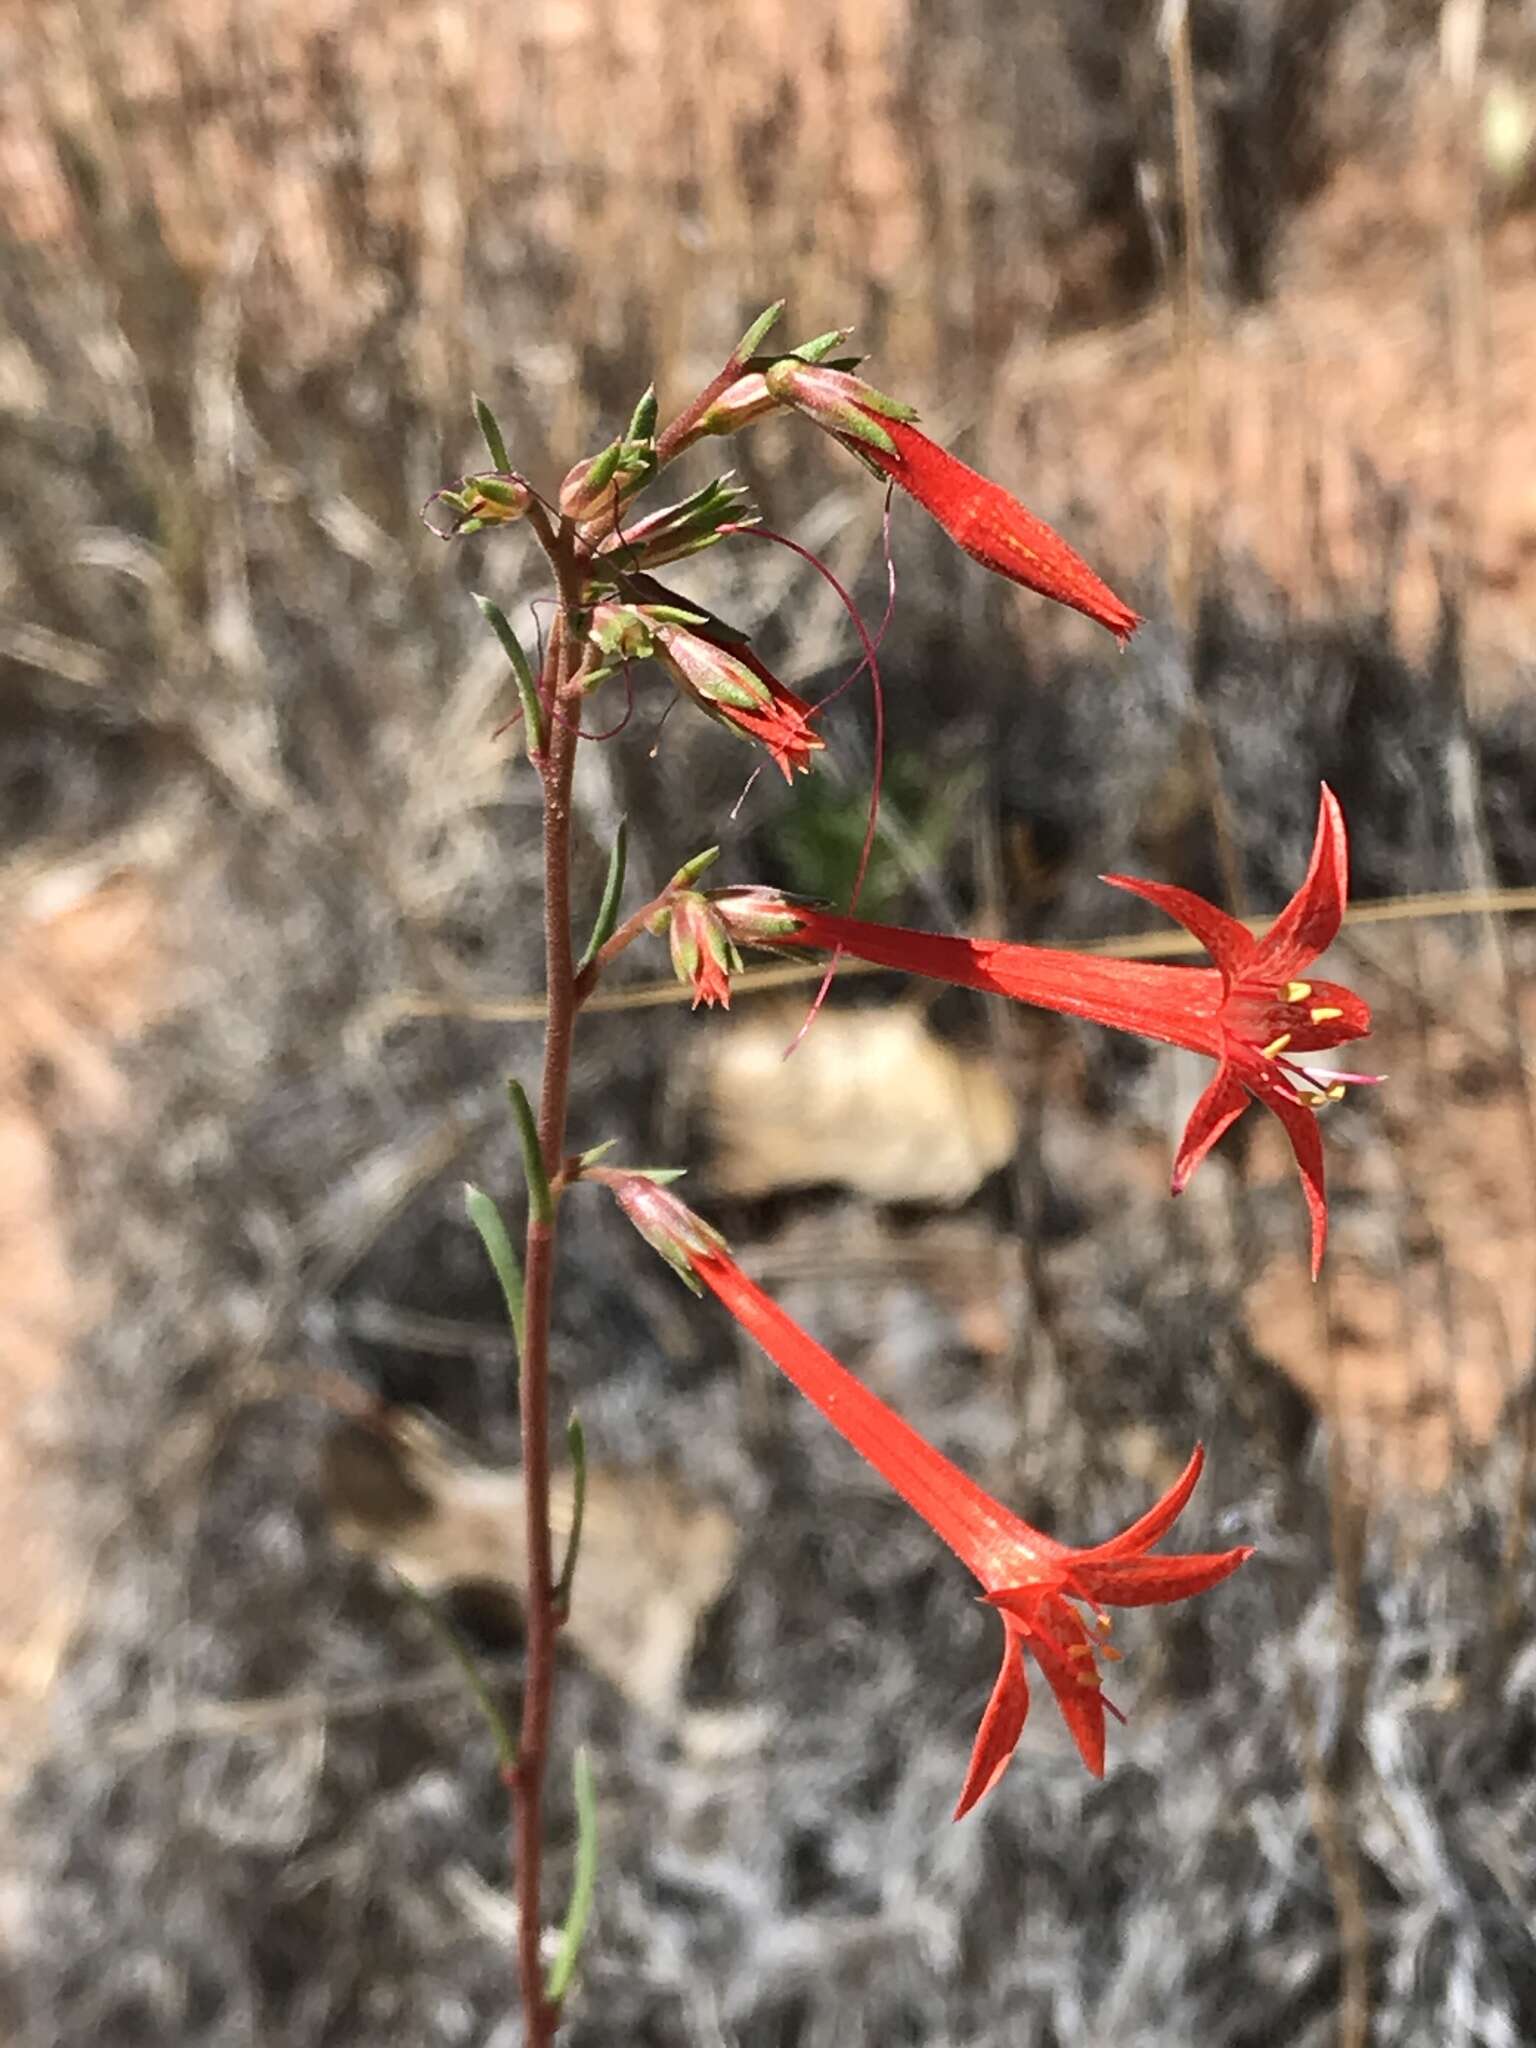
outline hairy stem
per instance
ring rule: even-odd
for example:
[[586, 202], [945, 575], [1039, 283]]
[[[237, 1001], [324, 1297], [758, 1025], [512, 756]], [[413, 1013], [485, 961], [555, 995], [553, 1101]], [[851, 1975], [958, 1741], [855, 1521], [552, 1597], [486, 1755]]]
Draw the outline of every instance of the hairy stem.
[[[559, 1205], [546, 1221], [530, 1214], [525, 1261], [525, 1335], [520, 1366], [520, 1405], [527, 1557], [525, 1690], [517, 1763], [511, 1774], [520, 1978], [525, 2012], [527, 2048], [546, 2048], [555, 2038], [560, 2008], [546, 1996], [541, 1952], [543, 1797], [552, 1711], [558, 1626], [550, 1521], [549, 1361], [551, 1312]], [[570, 915], [571, 791], [577, 740], [576, 683], [581, 651], [576, 615], [581, 579], [574, 549], [560, 537], [553, 550], [560, 587], [560, 605], [550, 640], [544, 681], [550, 704], [563, 714], [550, 719], [546, 752], [539, 766], [544, 781], [544, 896], [546, 952], [546, 1033], [537, 1133], [546, 1172], [553, 1182], [563, 1159], [576, 1009]]]

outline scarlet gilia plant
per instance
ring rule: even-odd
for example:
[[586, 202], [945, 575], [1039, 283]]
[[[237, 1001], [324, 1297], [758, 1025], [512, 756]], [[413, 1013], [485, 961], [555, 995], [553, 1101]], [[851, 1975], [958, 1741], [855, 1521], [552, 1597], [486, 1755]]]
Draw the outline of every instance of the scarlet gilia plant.
[[1141, 1518], [1108, 1541], [1085, 1548], [1072, 1548], [1035, 1529], [999, 1503], [930, 1444], [759, 1289], [732, 1258], [723, 1237], [650, 1176], [597, 1167], [589, 1177], [606, 1184], [637, 1229], [687, 1280], [712, 1292], [798, 1389], [971, 1570], [1003, 1624], [1002, 1664], [979, 1729], [954, 1816], [962, 1818], [997, 1784], [1020, 1738], [1030, 1703], [1023, 1653], [1032, 1655], [1050, 1686], [1084, 1762], [1096, 1777], [1105, 1771], [1105, 1713], [1123, 1718], [1105, 1696], [1097, 1660], [1117, 1661], [1107, 1608], [1167, 1604], [1207, 1590], [1231, 1574], [1253, 1554], [1249, 1545], [1214, 1554], [1151, 1556], [1187, 1504], [1204, 1464], [1198, 1445], [1176, 1483]]
[[[642, 933], [665, 934], [697, 1004], [727, 1005], [742, 944], [846, 950], [1009, 993], [1210, 1052], [1221, 1065], [1180, 1157], [1184, 1174], [1253, 1091], [1284, 1115], [1321, 1206], [1321, 1167], [1307, 1147], [1312, 1099], [1335, 1088], [1293, 1056], [1364, 1029], [1365, 1008], [1346, 992], [1295, 980], [1336, 927], [1343, 900], [1343, 839], [1330, 799], [1307, 891], [1262, 942], [1191, 897], [1137, 884], [1199, 932], [1216, 962], [1211, 969], [1146, 968], [865, 926], [760, 890], [706, 894], [697, 884], [713, 853], [686, 862], [656, 896], [624, 915], [625, 837], [621, 826], [588, 943], [578, 959], [572, 935], [572, 780], [581, 740], [618, 734], [629, 713], [595, 733], [586, 700], [659, 669], [687, 703], [761, 750], [789, 780], [812, 769], [828, 745], [819, 710], [787, 689], [738, 629], [656, 580], [658, 569], [750, 534], [758, 518], [732, 471], [651, 510], [643, 497], [683, 451], [772, 415], [806, 419], [920, 501], [958, 544], [995, 573], [1083, 612], [1125, 642], [1139, 619], [1072, 549], [1006, 491], [966, 467], [915, 427], [912, 409], [861, 381], [841, 328], [779, 353], [765, 347], [780, 307], [756, 321], [712, 380], [665, 424], [655, 388], [643, 393], [625, 429], [546, 490], [513, 464], [493, 413], [475, 401], [489, 462], [430, 497], [422, 516], [444, 541], [513, 530], [544, 554], [552, 599], [536, 667], [500, 605], [476, 598], [509, 661], [524, 749], [542, 797], [545, 985], [544, 1065], [536, 1110], [512, 1083], [528, 1195], [521, 1260], [491, 1198], [472, 1189], [468, 1208], [501, 1280], [517, 1347], [526, 1557], [524, 1686], [515, 1736], [483, 1686], [476, 1693], [493, 1724], [510, 1801], [524, 2044], [544, 2048], [557, 2034], [591, 1899], [596, 1853], [591, 1785], [578, 1765], [575, 1877], [563, 1938], [545, 1969], [544, 1783], [553, 1727], [557, 1639], [575, 1597], [585, 1462], [579, 1424], [569, 1424], [575, 1503], [571, 1539], [557, 1570], [550, 1526], [551, 1315], [561, 1214], [571, 1189], [602, 1179], [693, 1287], [711, 1289], [807, 1395], [971, 1567], [1004, 1628], [1004, 1660], [959, 1803], [964, 1812], [993, 1784], [1017, 1741], [1028, 1700], [1023, 1651], [1044, 1671], [1089, 1769], [1103, 1769], [1108, 1607], [1177, 1600], [1212, 1585], [1244, 1560], [1245, 1550], [1178, 1559], [1154, 1554], [1196, 1481], [1199, 1452], [1169, 1494], [1126, 1532], [1078, 1550], [1035, 1531], [985, 1495], [791, 1323], [744, 1276], [717, 1235], [663, 1192], [671, 1171], [620, 1174], [599, 1164], [604, 1146], [572, 1156], [567, 1141], [573, 1053], [584, 1004], [615, 959]], [[853, 613], [870, 670], [876, 650]]]
[[1334, 982], [1302, 978], [1340, 930], [1347, 901], [1347, 839], [1342, 814], [1333, 792], [1323, 784], [1313, 852], [1302, 885], [1263, 937], [1189, 890], [1126, 876], [1102, 877], [1164, 909], [1202, 942], [1214, 968], [1170, 966], [1035, 946], [912, 931], [840, 916], [758, 889], [717, 892], [711, 900], [722, 935], [736, 943], [842, 952], [870, 962], [1003, 996], [1208, 1055], [1218, 1068], [1191, 1115], [1174, 1161], [1171, 1192], [1181, 1193], [1200, 1162], [1253, 1099], [1279, 1116], [1295, 1153], [1311, 1218], [1311, 1263], [1316, 1278], [1326, 1245], [1327, 1213], [1322, 1147], [1315, 1111], [1378, 1077], [1309, 1066], [1299, 1056], [1359, 1038], [1372, 1028], [1369, 1007], [1355, 992]]

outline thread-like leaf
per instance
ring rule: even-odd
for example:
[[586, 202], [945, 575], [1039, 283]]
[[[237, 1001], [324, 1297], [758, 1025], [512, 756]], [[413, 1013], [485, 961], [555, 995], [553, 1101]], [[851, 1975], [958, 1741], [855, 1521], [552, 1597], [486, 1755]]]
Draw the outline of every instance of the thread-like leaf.
[[620, 818], [610, 856], [598, 913], [591, 936], [577, 966], [578, 976], [590, 965], [616, 928], [626, 871], [627, 857], [627, 819]]
[[572, 1414], [567, 1426], [567, 1443], [573, 1471], [573, 1491], [570, 1529], [565, 1556], [554, 1594], [554, 1605], [558, 1614], [568, 1614], [583, 1529], [587, 1483], [587, 1469], [584, 1430], [578, 1415]]
[[510, 471], [511, 467], [504, 439], [498, 421], [488, 404], [475, 394], [472, 403], [475, 418], [492, 460], [494, 467], [499, 471]]
[[485, 1191], [467, 1182], [464, 1189], [466, 1213], [481, 1239], [501, 1286], [518, 1355], [522, 1354], [524, 1338], [524, 1292], [521, 1266], [496, 1203]]
[[391, 1568], [395, 1581], [458, 1664], [465, 1678], [467, 1687], [493, 1738], [503, 1776], [508, 1777], [517, 1767], [517, 1747], [507, 1721], [464, 1640], [422, 1590], [403, 1574]]
[[542, 1154], [535, 1118], [527, 1096], [520, 1083], [514, 1078], [507, 1081], [507, 1092], [518, 1126], [522, 1148], [525, 1179], [528, 1187], [531, 1221], [546, 1225], [553, 1220], [554, 1205]]
[[529, 757], [542, 753], [544, 745], [543, 718], [533, 674], [525, 653], [504, 612], [493, 600], [479, 593], [472, 593], [475, 603], [494, 632], [512, 668], [526, 728]]
[[596, 1797], [590, 1758], [585, 1744], [576, 1748], [573, 1763], [573, 1784], [577, 1822], [577, 1843], [570, 1900], [558, 1950], [546, 1980], [546, 1997], [556, 2005], [564, 1999], [574, 1976], [595, 1893], [598, 1851]]
[[735, 362], [743, 362], [756, 354], [762, 342], [782, 315], [786, 301], [780, 300], [766, 308], [750, 326], [733, 352], [731, 360]]

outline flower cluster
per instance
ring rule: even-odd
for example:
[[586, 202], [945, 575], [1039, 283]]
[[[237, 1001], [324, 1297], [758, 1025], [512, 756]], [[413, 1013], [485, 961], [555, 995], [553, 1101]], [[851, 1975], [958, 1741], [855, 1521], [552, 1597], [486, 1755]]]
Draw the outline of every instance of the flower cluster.
[[[538, 1125], [518, 1091], [531, 1202], [524, 1384], [543, 1415], [554, 1226], [565, 1190], [584, 1181], [607, 1185], [630, 1220], [696, 1292], [710, 1291], [809, 1401], [972, 1572], [1003, 1630], [1002, 1659], [958, 1798], [957, 1819], [996, 1785], [1022, 1734], [1029, 1705], [1026, 1654], [1044, 1676], [1087, 1769], [1103, 1773], [1107, 1714], [1101, 1665], [1113, 1659], [1110, 1608], [1171, 1603], [1212, 1589], [1248, 1560], [1249, 1548], [1168, 1556], [1159, 1548], [1188, 1503], [1204, 1463], [1198, 1445], [1171, 1488], [1131, 1526], [1100, 1543], [1074, 1548], [1026, 1524], [937, 1451], [775, 1305], [744, 1273], [721, 1236], [668, 1191], [673, 1174], [603, 1166], [604, 1148], [565, 1158], [563, 1138], [571, 1040], [580, 1008], [614, 957], [644, 932], [668, 940], [674, 970], [700, 1007], [728, 1006], [743, 947], [841, 956], [969, 987], [1206, 1055], [1216, 1070], [1191, 1114], [1172, 1164], [1175, 1195], [1252, 1100], [1278, 1116], [1295, 1155], [1309, 1212], [1313, 1275], [1324, 1257], [1328, 1219], [1318, 1110], [1370, 1076], [1318, 1066], [1310, 1057], [1368, 1032], [1371, 1013], [1355, 992], [1312, 972], [1345, 917], [1349, 866], [1344, 818], [1325, 784], [1310, 861], [1298, 891], [1261, 934], [1189, 891], [1164, 883], [1106, 875], [1178, 921], [1207, 952], [1209, 965], [1168, 965], [881, 925], [754, 886], [704, 891], [697, 883], [714, 850], [687, 862], [655, 897], [619, 922], [625, 867], [620, 835], [592, 940], [579, 965], [570, 961], [564, 912], [550, 927], [549, 1041], [560, 1061]], [[810, 770], [827, 745], [821, 714], [773, 674], [742, 632], [657, 581], [656, 570], [743, 534], [757, 519], [732, 471], [650, 513], [636, 501], [682, 451], [775, 414], [807, 420], [881, 479], [914, 497], [958, 546], [992, 573], [1089, 617], [1125, 647], [1142, 621], [1070, 545], [1010, 494], [920, 431], [913, 408], [865, 383], [839, 329], [778, 354], [762, 348], [780, 309], [769, 308], [696, 400], [663, 427], [654, 388], [643, 394], [624, 433], [570, 471], [550, 499], [510, 466], [495, 420], [479, 407], [492, 465], [434, 494], [424, 516], [444, 539], [518, 523], [548, 554], [559, 593], [542, 672], [536, 677], [503, 613], [481, 599], [515, 672], [531, 761], [545, 784], [546, 866], [568, 896], [570, 794], [582, 699], [612, 676], [652, 662], [692, 706], [766, 752], [788, 781]], [[527, 1983], [536, 1981], [539, 1923], [534, 1895], [522, 1918]], [[538, 1636], [528, 1714], [548, 1699], [547, 1641]], [[531, 1614], [550, 1590], [530, 1567]]]

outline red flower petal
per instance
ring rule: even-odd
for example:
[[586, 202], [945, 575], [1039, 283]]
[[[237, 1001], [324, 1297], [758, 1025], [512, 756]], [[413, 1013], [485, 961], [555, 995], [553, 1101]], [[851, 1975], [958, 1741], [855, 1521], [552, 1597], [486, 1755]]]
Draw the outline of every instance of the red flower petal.
[[1009, 1763], [1022, 1733], [1030, 1703], [1029, 1687], [1016, 1630], [1005, 1618], [1005, 1640], [1002, 1663], [980, 1724], [965, 1778], [952, 1819], [959, 1821], [993, 1789]]
[[1220, 1553], [1130, 1557], [1101, 1562], [1074, 1560], [1069, 1570], [1074, 1587], [1095, 1604], [1135, 1607], [1171, 1603], [1205, 1591], [1234, 1573], [1253, 1553], [1251, 1545]]
[[1174, 1163], [1171, 1181], [1172, 1192], [1176, 1195], [1183, 1191], [1197, 1167], [1213, 1146], [1248, 1106], [1250, 1097], [1231, 1065], [1224, 1063], [1200, 1097], [1187, 1123]]
[[1240, 922], [1195, 893], [1183, 888], [1117, 874], [1102, 874], [1100, 880], [1146, 899], [1188, 929], [1202, 944], [1229, 984], [1240, 977], [1256, 952], [1258, 943]]
[[1077, 1554], [1077, 1562], [1139, 1556], [1167, 1533], [1187, 1505], [1203, 1469], [1204, 1459], [1203, 1446], [1197, 1443], [1179, 1479], [1151, 1508], [1119, 1534], [1105, 1542]]
[[[1069, 1646], [1055, 1638], [1031, 1631], [1028, 1644], [1053, 1692], [1059, 1708], [1087, 1769], [1097, 1778], [1105, 1774], [1105, 1700], [1093, 1656], [1093, 1646], [1087, 1630], [1074, 1610], [1057, 1600], [1053, 1620], [1058, 1630], [1072, 1638]], [[1077, 1653], [1068, 1656], [1068, 1646]]]
[[1284, 1124], [1299, 1168], [1311, 1221], [1311, 1273], [1314, 1280], [1318, 1277], [1327, 1240], [1328, 1224], [1322, 1142], [1316, 1117], [1311, 1108], [1276, 1087], [1265, 1087], [1262, 1098]]
[[1259, 943], [1251, 969], [1280, 985], [1292, 979], [1334, 941], [1342, 922], [1348, 891], [1347, 834], [1338, 801], [1326, 783], [1321, 786], [1319, 814], [1314, 845], [1306, 874], [1298, 890]]

